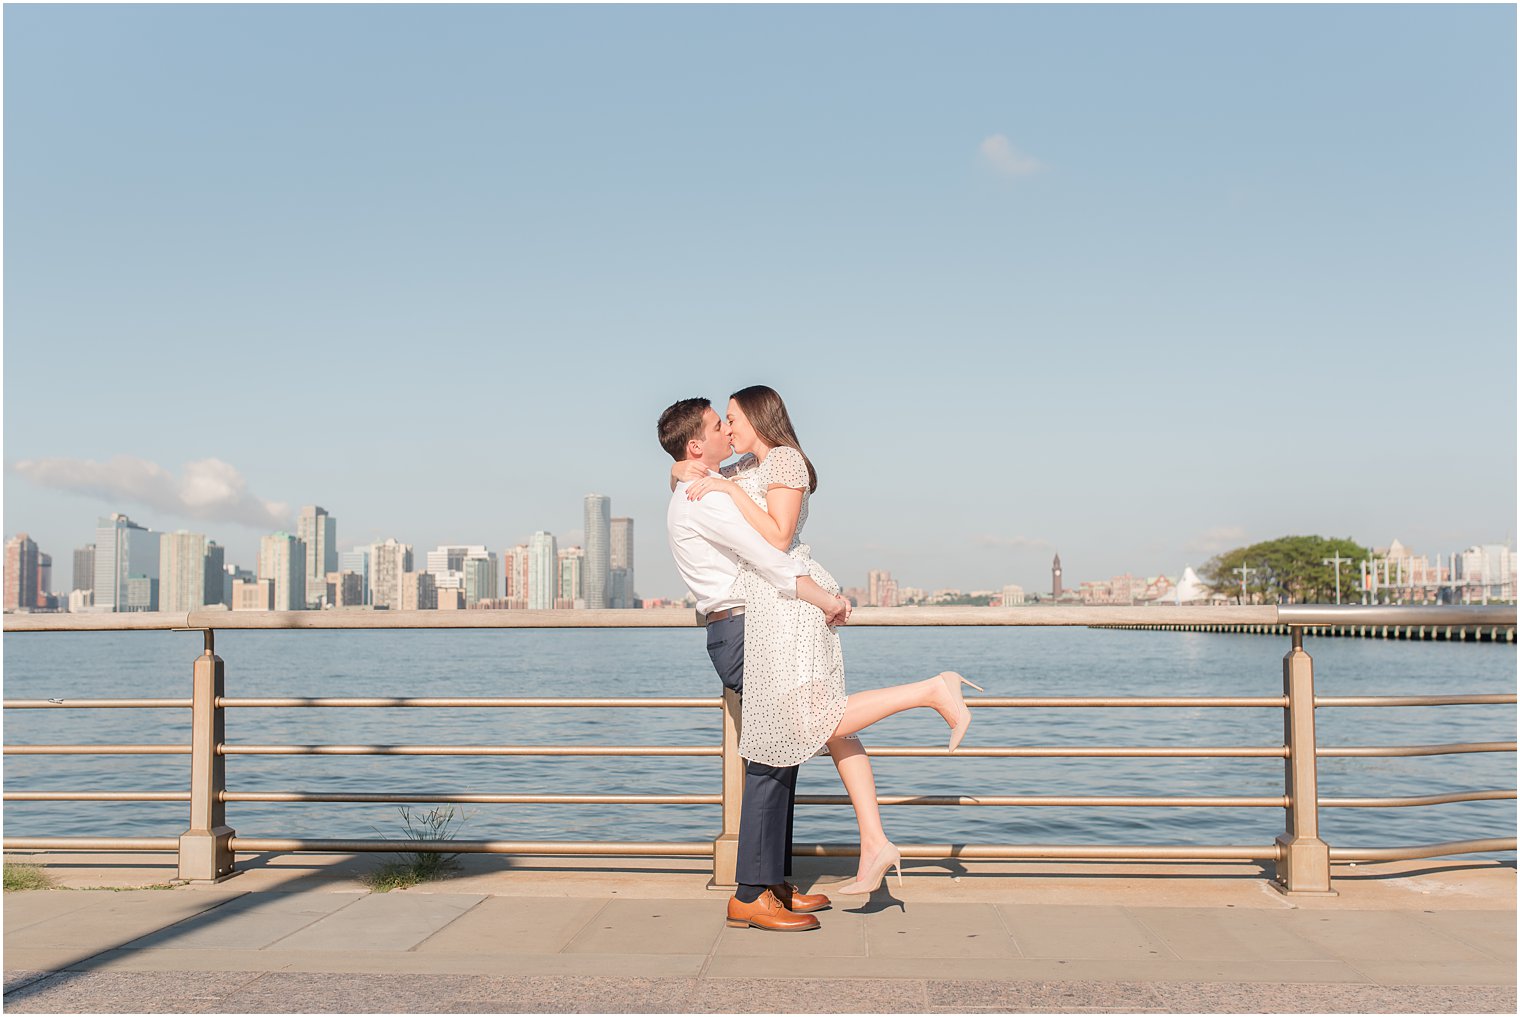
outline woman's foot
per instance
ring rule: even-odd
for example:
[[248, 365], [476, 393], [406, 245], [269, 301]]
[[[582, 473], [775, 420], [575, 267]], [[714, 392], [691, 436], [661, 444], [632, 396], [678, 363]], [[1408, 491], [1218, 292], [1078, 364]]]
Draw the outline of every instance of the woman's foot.
[[853, 882], [833, 888], [833, 892], [846, 895], [868, 894], [874, 891], [881, 883], [888, 868], [895, 868], [899, 886], [902, 884], [900, 864], [901, 854], [898, 848], [889, 841], [884, 841], [881, 845], [873, 850], [868, 850], [863, 844], [861, 854], [861, 865]]
[[959, 746], [971, 719], [970, 709], [964, 703], [962, 691], [963, 684], [983, 692], [982, 688], [955, 672], [946, 671], [927, 681], [930, 686], [930, 704], [946, 721], [952, 729], [949, 741], [949, 751], [953, 752]]

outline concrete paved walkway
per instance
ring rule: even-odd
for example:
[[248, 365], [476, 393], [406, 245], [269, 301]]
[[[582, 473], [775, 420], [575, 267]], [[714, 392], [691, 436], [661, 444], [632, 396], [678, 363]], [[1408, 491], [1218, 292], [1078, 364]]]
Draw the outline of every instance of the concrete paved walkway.
[[[170, 858], [53, 855], [7, 857], [42, 862], [65, 888], [5, 895], [5, 1009], [15, 1012], [1079, 1012], [1515, 1012], [1515, 871], [1513, 865], [1470, 860], [1337, 868], [1335, 898], [1287, 898], [1272, 890], [1256, 866], [913, 863], [903, 887], [836, 901], [817, 933], [781, 934], [726, 928], [721, 917], [726, 894], [706, 890], [698, 861], [467, 858], [454, 878], [404, 891], [371, 894], [357, 878], [381, 860], [346, 856], [240, 857], [243, 873], [221, 884], [153, 889], [96, 889], [168, 882]], [[798, 862], [800, 884], [823, 892], [843, 878], [838, 861]]]

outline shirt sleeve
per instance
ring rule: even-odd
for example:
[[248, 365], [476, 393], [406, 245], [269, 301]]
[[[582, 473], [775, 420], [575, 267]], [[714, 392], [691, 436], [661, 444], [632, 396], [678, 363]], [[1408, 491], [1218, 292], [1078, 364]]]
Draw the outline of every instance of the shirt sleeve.
[[807, 465], [801, 452], [788, 446], [777, 446], [768, 455], [764, 464], [769, 470], [768, 482], [772, 485], [778, 485], [801, 490], [809, 489], [811, 485]]
[[770, 544], [746, 521], [730, 497], [721, 492], [713, 492], [692, 504], [691, 525], [701, 536], [715, 544], [729, 549], [750, 564], [785, 597], [795, 598], [797, 578], [809, 574], [806, 565], [799, 559], [780, 551]]

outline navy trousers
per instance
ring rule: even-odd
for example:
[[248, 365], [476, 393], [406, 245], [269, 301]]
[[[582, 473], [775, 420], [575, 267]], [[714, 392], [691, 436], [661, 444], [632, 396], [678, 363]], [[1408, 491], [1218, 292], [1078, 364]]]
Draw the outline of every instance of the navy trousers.
[[[798, 766], [778, 767], [747, 760], [740, 821], [736, 879], [739, 883], [768, 886], [784, 882], [791, 873], [793, 824]], [[744, 656], [744, 617], [742, 613], [707, 625], [707, 647], [710, 658], [724, 686], [742, 697]]]

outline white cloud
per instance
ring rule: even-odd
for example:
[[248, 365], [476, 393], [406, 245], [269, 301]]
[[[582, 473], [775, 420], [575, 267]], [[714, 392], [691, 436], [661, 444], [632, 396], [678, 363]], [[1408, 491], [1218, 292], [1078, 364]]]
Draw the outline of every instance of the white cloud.
[[130, 456], [116, 456], [104, 464], [89, 460], [57, 458], [16, 461], [10, 470], [42, 487], [92, 497], [115, 505], [126, 502], [185, 517], [211, 522], [233, 523], [261, 529], [289, 527], [290, 517], [288, 504], [263, 500], [249, 491], [245, 480], [234, 467], [215, 458], [186, 463], [178, 479], [158, 464]]
[[1223, 525], [1213, 527], [1188, 541], [1183, 547], [1187, 551], [1211, 555], [1247, 544], [1247, 533], [1243, 527], [1236, 525]]
[[974, 538], [974, 542], [979, 546], [990, 548], [1010, 550], [1035, 550], [1052, 549], [1053, 545], [1045, 539], [1020, 536], [998, 536], [983, 534]]
[[1039, 161], [1015, 149], [1010, 140], [1002, 134], [992, 134], [980, 143], [979, 150], [982, 158], [987, 165], [1000, 174], [1013, 177], [1030, 175], [1044, 168]]

